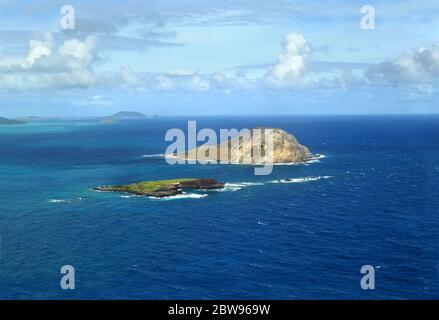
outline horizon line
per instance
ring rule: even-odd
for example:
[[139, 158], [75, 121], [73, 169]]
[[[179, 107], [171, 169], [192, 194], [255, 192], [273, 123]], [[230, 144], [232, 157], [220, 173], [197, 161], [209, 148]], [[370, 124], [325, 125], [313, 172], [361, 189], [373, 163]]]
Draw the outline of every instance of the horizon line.
[[[194, 114], [186, 115], [184, 114], [166, 115], [155, 114], [150, 117], [158, 117], [162, 118], [171, 117], [268, 117], [283, 117], [287, 116], [289, 117], [293, 116], [308, 117], [333, 117], [356, 116], [360, 117], [369, 116], [438, 116], [439, 112], [437, 113], [383, 113], [357, 114], [353, 113], [339, 114], [253, 114], [211, 114], [213, 115], [205, 114], [200, 114], [198, 115]], [[115, 114], [110, 115], [86, 115], [70, 116], [72, 115], [65, 116], [61, 115], [55, 116], [43, 116], [41, 115], [37, 116], [33, 115], [23, 116], [8, 116], [0, 115], [0, 117], [11, 119], [15, 119], [32, 118], [32, 117], [46, 119], [65, 119], [86, 118], [90, 118], [88, 119], [107, 117]], [[151, 119], [144, 119], [146, 120], [152, 120]], [[133, 112], [139, 112], [138, 110]]]

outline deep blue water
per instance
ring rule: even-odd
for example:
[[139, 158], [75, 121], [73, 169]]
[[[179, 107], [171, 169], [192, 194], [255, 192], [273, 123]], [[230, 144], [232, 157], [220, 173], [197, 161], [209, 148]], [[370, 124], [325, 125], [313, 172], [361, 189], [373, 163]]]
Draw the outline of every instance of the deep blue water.
[[[166, 298], [265, 299], [316, 299], [321, 298], [374, 299], [439, 298], [439, 116], [290, 117], [219, 117], [189, 118], [198, 121], [198, 128], [247, 128], [262, 125], [282, 128], [292, 133], [313, 151], [327, 156], [319, 162], [297, 166], [276, 166], [270, 176], [254, 176], [252, 167], [231, 165], [168, 165], [163, 158], [141, 156], [163, 153], [169, 143], [164, 140], [165, 131], [175, 127], [186, 128], [188, 118], [161, 118], [145, 121], [105, 125], [82, 122], [35, 123], [22, 126], [0, 127], [0, 233], [1, 237], [0, 298], [99, 298], [162, 299]], [[207, 197], [160, 200], [91, 191], [94, 186], [179, 177], [209, 177], [233, 184], [223, 192], [200, 192]], [[59, 286], [61, 265], [74, 265], [76, 272], [76, 290], [64, 291]], [[377, 289], [365, 291], [360, 288], [360, 268], [364, 265], [375, 266]], [[276, 179], [330, 177], [313, 181], [289, 183], [269, 183]]]

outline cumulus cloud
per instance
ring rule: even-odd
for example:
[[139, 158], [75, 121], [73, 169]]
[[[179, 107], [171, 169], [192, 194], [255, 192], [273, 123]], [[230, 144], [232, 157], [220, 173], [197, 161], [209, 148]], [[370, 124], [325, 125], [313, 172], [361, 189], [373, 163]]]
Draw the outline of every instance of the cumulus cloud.
[[189, 82], [188, 85], [189, 88], [196, 91], [206, 91], [210, 89], [211, 88], [211, 84], [209, 80], [202, 77], [203, 76], [197, 75], [195, 75], [191, 77]]
[[309, 55], [311, 51], [311, 48], [306, 39], [301, 33], [291, 32], [285, 36], [284, 44], [285, 52], [278, 56], [278, 63], [270, 69], [267, 75], [269, 80], [281, 85], [284, 84], [291, 84], [298, 83], [304, 77], [308, 70]]
[[392, 84], [405, 83], [427, 83], [439, 78], [439, 44], [436, 44], [428, 48], [420, 48], [415, 51], [409, 51], [400, 56], [396, 59], [373, 65], [366, 71], [365, 75], [368, 80], [374, 83], [388, 83]]
[[174, 89], [175, 84], [173, 80], [173, 79], [164, 75], [158, 75], [156, 79], [157, 83], [156, 85], [156, 89], [163, 90], [169, 90]]
[[134, 87], [142, 85], [142, 81], [136, 73], [131, 67], [125, 66], [120, 69], [117, 77], [120, 82], [121, 83], [128, 86], [132, 86]]
[[58, 88], [87, 87], [93, 84], [95, 80], [95, 75], [91, 67], [91, 65], [96, 56], [96, 38], [92, 37], [88, 37], [85, 41], [74, 39], [66, 41], [57, 48], [54, 46], [51, 34], [46, 34], [44, 40], [30, 40], [28, 52], [26, 56], [19, 58], [0, 58], [0, 89], [35, 89]]
[[228, 76], [220, 72], [211, 73], [203, 74], [199, 73], [181, 74], [159, 74], [149, 81], [145, 81], [145, 83], [154, 83], [150, 87], [161, 90], [171, 90], [194, 91], [200, 92], [211, 91], [219, 91], [227, 93], [233, 91], [255, 89], [255, 83], [251, 79], [242, 77], [232, 76]]

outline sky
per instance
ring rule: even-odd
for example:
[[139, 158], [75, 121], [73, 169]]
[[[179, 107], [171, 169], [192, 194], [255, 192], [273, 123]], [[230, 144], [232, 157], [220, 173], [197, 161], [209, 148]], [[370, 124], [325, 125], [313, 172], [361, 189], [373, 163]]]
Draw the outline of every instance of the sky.
[[325, 1], [261, 0], [191, 0], [59, 1], [55, 0], [25, 1], [0, 0], [0, 116], [14, 117], [31, 116], [104, 116], [121, 110], [163, 115], [369, 114], [430, 114], [439, 112], [439, 4], [437, 0], [413, 1], [355, 1], [329, 0]]

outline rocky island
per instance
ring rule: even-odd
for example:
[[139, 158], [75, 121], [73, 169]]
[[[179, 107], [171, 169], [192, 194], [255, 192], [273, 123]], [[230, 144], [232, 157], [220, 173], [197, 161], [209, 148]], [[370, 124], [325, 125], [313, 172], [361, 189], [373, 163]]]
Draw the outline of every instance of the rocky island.
[[125, 111], [121, 111], [111, 116], [104, 117], [99, 120], [99, 123], [104, 124], [113, 124], [117, 123], [121, 121], [132, 120], [144, 120], [149, 119], [149, 117], [139, 112]]
[[192, 178], [188, 179], [181, 179], [168, 180], [146, 181], [126, 185], [112, 186], [102, 186], [93, 189], [97, 191], [110, 192], [121, 192], [138, 195], [155, 197], [159, 198], [172, 196], [182, 194], [184, 189], [194, 189], [198, 190], [217, 189], [224, 188], [224, 184], [214, 179], [196, 179]]
[[[165, 155], [173, 157], [188, 159], [197, 159], [197, 154], [205, 154], [205, 158], [214, 161], [220, 161], [220, 154], [228, 154], [228, 163], [244, 163], [242, 159], [251, 159], [251, 164], [259, 164], [258, 160], [256, 160], [253, 154], [254, 148], [261, 148], [266, 151], [268, 150], [264, 139], [258, 142], [253, 139], [245, 141], [238, 136], [216, 145], [217, 152], [210, 155], [209, 153], [212, 146], [204, 145], [191, 150], [183, 154]], [[300, 144], [296, 138], [291, 134], [280, 128], [263, 128], [259, 127], [250, 130], [252, 137], [256, 129], [260, 129], [264, 137], [265, 130], [271, 130], [271, 136], [273, 140], [272, 156], [267, 159], [272, 159], [272, 163], [302, 163], [316, 158], [318, 155], [311, 154], [308, 148]], [[240, 147], [233, 149], [232, 146], [234, 143]], [[268, 155], [265, 154], [266, 160]]]

